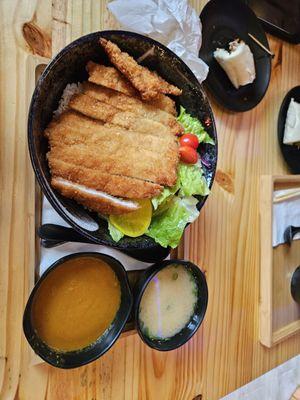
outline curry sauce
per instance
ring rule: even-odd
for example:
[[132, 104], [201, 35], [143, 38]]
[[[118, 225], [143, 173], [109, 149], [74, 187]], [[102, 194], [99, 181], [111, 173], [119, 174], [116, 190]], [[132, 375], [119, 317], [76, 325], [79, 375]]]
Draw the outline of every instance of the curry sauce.
[[120, 284], [116, 275], [109, 265], [100, 259], [92, 257], [80, 257], [65, 262], [50, 273], [38, 288], [32, 307], [32, 323], [38, 335], [48, 346], [61, 351], [70, 351], [80, 349], [89, 345], [99, 338], [111, 324], [119, 308], [121, 296]]

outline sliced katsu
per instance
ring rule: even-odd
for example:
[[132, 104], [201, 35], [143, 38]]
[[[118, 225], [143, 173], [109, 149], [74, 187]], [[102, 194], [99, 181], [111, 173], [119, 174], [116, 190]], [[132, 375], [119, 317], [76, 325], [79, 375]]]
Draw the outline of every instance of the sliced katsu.
[[84, 92], [90, 96], [119, 108], [124, 111], [128, 111], [143, 110], [143, 113], [167, 114], [169, 118], [175, 119], [173, 112], [169, 112], [159, 107], [157, 103], [151, 102], [143, 102], [140, 98], [132, 96], [127, 95], [100, 85], [96, 85], [86, 81], [83, 85]]
[[136, 202], [117, 198], [108, 194], [104, 192], [95, 190], [80, 184], [69, 181], [64, 179], [60, 177], [54, 177], [51, 181], [52, 186], [56, 189], [60, 191], [63, 196], [73, 199], [90, 209], [105, 215], [116, 214], [121, 214], [131, 212], [136, 210], [140, 207]]
[[[132, 85], [117, 69], [113, 67], [109, 67], [102, 65], [89, 61], [86, 67], [89, 77], [88, 81], [95, 84], [105, 87], [132, 97], [139, 98], [139, 93]], [[154, 105], [157, 108], [161, 109], [173, 115], [176, 115], [176, 111], [175, 102], [169, 97], [163, 94], [159, 94], [154, 101], [149, 101], [146, 103]]]
[[159, 195], [165, 187], [171, 187], [176, 183], [179, 154], [177, 136], [183, 132], [182, 126], [177, 122], [175, 102], [165, 94], [179, 95], [181, 91], [161, 78], [156, 74], [139, 65], [126, 53], [121, 52], [119, 48], [110, 42], [100, 40], [115, 67], [104, 66], [90, 61], [86, 67], [90, 80], [72, 88], [72, 94], [68, 90], [62, 100], [62, 113], [56, 112], [53, 119], [44, 131], [49, 143], [49, 149], [47, 156], [51, 174], [51, 185], [64, 196], [73, 199], [89, 209], [104, 215], [128, 213], [139, 209], [139, 199], [150, 199]]
[[[153, 120], [162, 124], [169, 128], [174, 135], [182, 134], [182, 127], [173, 116], [165, 112], [150, 105], [144, 104], [138, 100], [116, 92], [114, 95], [110, 95], [112, 91], [110, 89], [98, 87], [92, 89], [88, 85], [83, 93], [77, 94], [72, 97], [69, 104], [70, 108], [92, 118], [111, 123], [114, 117], [116, 122], [117, 120], [119, 125], [126, 127], [126, 123], [128, 112], [132, 112], [131, 119], [135, 118], [137, 120], [142, 117], [143, 119]], [[139, 125], [143, 125], [143, 121], [141, 121]], [[127, 112], [124, 116], [123, 112]]]
[[121, 51], [117, 45], [104, 38], [100, 38], [100, 43], [104, 49], [113, 65], [130, 81], [134, 88], [139, 91], [143, 100], [151, 100], [157, 98], [160, 93], [178, 96], [183, 92], [179, 88], [169, 83], [152, 71], [140, 65], [127, 53]]
[[69, 163], [82, 165], [87, 168], [100, 170], [106, 173], [114, 174], [141, 179], [162, 185], [173, 186], [176, 182], [176, 168], [174, 171], [174, 167], [178, 163], [167, 156], [163, 159], [161, 154], [156, 154], [149, 150], [138, 151], [138, 147], [129, 146], [126, 148], [120, 148], [115, 151], [110, 151], [109, 146], [105, 146], [98, 149], [86, 144], [82, 144], [66, 145], [62, 144], [58, 146], [52, 146], [51, 150], [48, 154], [49, 165], [51, 169], [51, 162], [53, 158], [62, 160]]
[[62, 178], [75, 183], [81, 183], [81, 184], [96, 190], [101, 190], [113, 196], [121, 197], [131, 199], [138, 199], [155, 197], [160, 193], [163, 188], [161, 185], [146, 181], [142, 179], [135, 178], [122, 175], [118, 175], [110, 173], [106, 173], [99, 169], [95, 169], [88, 168], [73, 162], [66, 162], [51, 155], [50, 160], [51, 169], [53, 176]]
[[[44, 131], [49, 140], [50, 146], [60, 146], [64, 144], [69, 145], [81, 143], [92, 146], [110, 146], [111, 151], [117, 151], [118, 147], [132, 146], [136, 148], [138, 143], [139, 150], [150, 150], [155, 153], [164, 155], [170, 152], [176, 157], [177, 153], [178, 144], [174, 136], [168, 135], [154, 135], [142, 132], [130, 130], [126, 130], [118, 126], [106, 124], [95, 124], [93, 119], [91, 125], [86, 121], [80, 125], [72, 124], [72, 120], [80, 119], [81, 116], [73, 118], [71, 113], [69, 120], [65, 120], [53, 123]], [[90, 120], [83, 116], [83, 119]]]
[[[76, 126], [84, 129], [89, 127], [92, 128], [96, 128], [103, 125], [109, 127], [117, 128], [117, 126], [124, 128], [130, 131], [137, 131], [140, 133], [145, 133], [151, 135], [163, 137], [164, 136], [172, 136], [174, 141], [174, 135], [171, 129], [159, 122], [141, 117], [137, 118], [136, 115], [131, 112], [125, 112], [119, 113], [114, 115], [110, 122], [106, 123], [102, 122], [102, 121], [86, 117], [84, 115], [71, 110], [70, 110], [61, 114], [59, 118], [51, 122], [48, 128], [51, 127], [57, 126], [57, 122], [63, 125]], [[47, 136], [48, 129], [45, 129], [45, 135]]]
[[136, 96], [139, 94], [136, 90], [131, 84], [116, 68], [103, 65], [92, 62], [94, 61], [89, 61], [86, 66], [86, 69], [89, 75], [88, 81], [93, 83], [99, 85], [106, 87], [118, 92], [123, 93], [129, 96]]

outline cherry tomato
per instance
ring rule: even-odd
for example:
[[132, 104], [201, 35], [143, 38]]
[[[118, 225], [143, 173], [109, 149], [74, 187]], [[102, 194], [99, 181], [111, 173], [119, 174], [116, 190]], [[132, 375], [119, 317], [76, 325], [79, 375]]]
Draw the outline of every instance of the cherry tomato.
[[189, 146], [195, 149], [197, 149], [198, 145], [199, 145], [199, 141], [196, 135], [190, 133], [186, 133], [181, 137], [179, 141], [181, 146]]
[[180, 157], [183, 162], [189, 164], [193, 164], [197, 163], [198, 159], [198, 155], [197, 151], [193, 148], [189, 146], [180, 146], [179, 151]]

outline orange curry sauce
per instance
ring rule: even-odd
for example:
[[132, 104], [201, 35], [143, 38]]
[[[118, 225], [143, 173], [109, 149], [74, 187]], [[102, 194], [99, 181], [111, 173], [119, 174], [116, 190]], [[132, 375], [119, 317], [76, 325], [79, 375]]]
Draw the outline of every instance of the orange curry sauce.
[[32, 309], [32, 323], [38, 335], [48, 346], [61, 351], [69, 351], [81, 349], [89, 345], [99, 338], [112, 322], [120, 306], [121, 293], [120, 286], [117, 276], [107, 263], [99, 259], [91, 257], [79, 257], [79, 258], [67, 261], [51, 272], [41, 284], [35, 296]]

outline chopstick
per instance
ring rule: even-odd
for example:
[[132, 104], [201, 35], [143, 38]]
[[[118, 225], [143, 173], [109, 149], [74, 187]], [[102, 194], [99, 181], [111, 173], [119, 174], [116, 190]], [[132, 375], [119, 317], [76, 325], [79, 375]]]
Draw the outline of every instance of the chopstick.
[[140, 63], [149, 56], [152, 55], [154, 55], [155, 54], [154, 49], [155, 51], [155, 46], [153, 46], [142, 55], [137, 59], [137, 62]]
[[286, 200], [293, 199], [293, 198], [300, 197], [300, 189], [291, 189], [290, 192], [287, 193], [282, 195], [276, 196], [274, 196], [273, 203], [278, 203]]
[[266, 52], [273, 57], [276, 55], [273, 53], [268, 49], [254, 36], [250, 33], [248, 33], [248, 36], [257, 44]]

